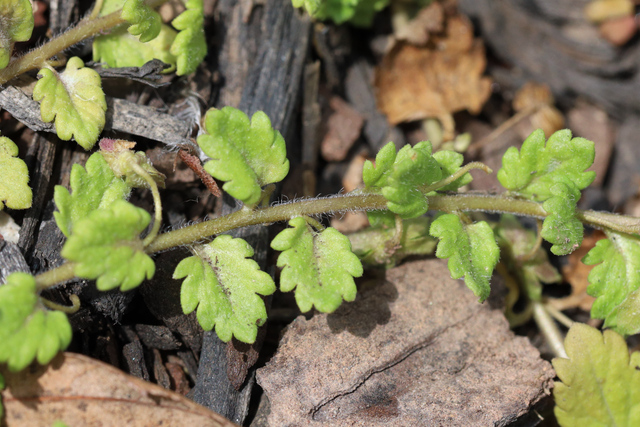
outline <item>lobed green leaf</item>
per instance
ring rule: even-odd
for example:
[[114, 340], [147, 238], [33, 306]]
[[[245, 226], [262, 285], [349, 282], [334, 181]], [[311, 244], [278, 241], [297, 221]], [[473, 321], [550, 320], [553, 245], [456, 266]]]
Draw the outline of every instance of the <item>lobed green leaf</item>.
[[370, 161], [365, 162], [363, 169], [363, 180], [367, 188], [380, 187], [382, 194], [387, 200], [387, 207], [393, 212], [398, 214], [403, 218], [413, 218], [423, 215], [428, 209], [428, 202], [420, 187], [439, 181], [442, 177], [442, 171], [438, 162], [431, 154], [431, 144], [427, 142], [420, 142], [413, 147], [406, 145], [396, 154], [394, 144], [390, 142], [382, 148], [376, 157], [376, 163], [375, 167]]
[[254, 255], [253, 248], [244, 240], [226, 235], [215, 237], [214, 241], [197, 249], [197, 255], [182, 260], [176, 267], [173, 278], [178, 279], [185, 278], [181, 290], [181, 302], [184, 313], [189, 314], [197, 308], [197, 319], [204, 330], [211, 330], [215, 326], [216, 333], [222, 341], [227, 342], [233, 337], [248, 344], [255, 342], [258, 327], [263, 325], [267, 317], [264, 301], [259, 295], [271, 295], [275, 290], [275, 285], [271, 276], [261, 270], [256, 262], [248, 258]]
[[303, 312], [307, 312], [313, 307], [320, 311], [329, 313], [335, 311], [343, 301], [354, 301], [356, 294], [356, 287], [353, 277], [360, 277], [363, 273], [363, 268], [359, 259], [351, 250], [349, 239], [334, 228], [328, 228], [319, 233], [314, 232], [303, 217], [296, 217], [289, 221], [290, 228], [285, 229], [274, 238], [271, 243], [271, 248], [283, 252], [278, 256], [277, 266], [283, 268], [280, 280], [280, 288], [284, 293], [295, 289], [295, 298], [299, 308]]
[[543, 208], [550, 214], [544, 219], [541, 235], [544, 239], [553, 244], [551, 248], [551, 252], [559, 256], [569, 254], [579, 247], [583, 240], [584, 228], [582, 222], [576, 218], [577, 203], [580, 197], [580, 191], [576, 187], [567, 185], [562, 182], [558, 182], [550, 188], [551, 195], [543, 204]]
[[463, 224], [458, 216], [454, 214], [444, 214], [435, 219], [430, 228], [430, 235], [440, 239], [436, 251], [436, 257], [441, 258], [449, 258], [448, 267], [453, 279], [464, 277], [465, 283], [482, 302], [490, 295], [490, 280], [494, 268], [498, 261], [500, 253], [493, 231], [489, 225], [483, 221], [468, 225]]
[[148, 42], [157, 37], [160, 32], [162, 23], [160, 15], [145, 4], [144, 0], [127, 0], [124, 4], [122, 10], [121, 17], [133, 25], [129, 26], [127, 30], [131, 35], [139, 35], [140, 42], [144, 43]]
[[129, 34], [125, 28], [119, 28], [106, 35], [102, 35], [95, 37], [92, 45], [93, 51], [93, 61], [104, 63], [109, 67], [140, 67], [149, 61], [157, 59], [172, 66], [164, 71], [166, 73], [175, 70], [177, 58], [170, 52], [170, 48], [175, 39], [177, 32], [167, 25], [161, 23], [159, 35], [155, 38], [145, 43], [141, 42], [137, 36]]
[[554, 412], [559, 424], [564, 427], [619, 426], [640, 426], [640, 353], [635, 352], [630, 356], [627, 346], [623, 338], [613, 331], [607, 330], [602, 333], [586, 324], [574, 323], [565, 339], [565, 349], [569, 358], [555, 358], [552, 362], [557, 375], [561, 381], [555, 383], [553, 392], [556, 405]]
[[86, 151], [92, 148], [105, 125], [106, 100], [102, 90], [100, 77], [96, 71], [85, 67], [83, 61], [77, 57], [73, 57], [68, 61], [65, 71], [61, 74], [50, 68], [42, 68], [37, 75], [41, 77], [34, 88], [33, 99], [41, 102], [41, 117], [44, 122], [54, 121], [58, 137], [64, 140], [70, 140], [72, 136]]
[[[446, 150], [442, 150], [433, 154], [434, 159], [437, 161], [442, 171], [442, 179], [446, 178], [454, 174], [460, 170], [465, 157], [457, 152]], [[455, 191], [459, 188], [470, 183], [473, 179], [471, 174], [467, 173], [462, 176], [451, 183], [445, 186], [438, 188], [437, 192]]]
[[31, 207], [32, 203], [32, 189], [28, 186], [29, 178], [29, 172], [25, 162], [17, 157], [18, 153], [18, 147], [12, 140], [6, 137], [0, 136], [0, 211], [6, 206], [11, 209], [26, 209]]
[[600, 240], [596, 244], [582, 260], [587, 265], [596, 265], [588, 275], [589, 285], [586, 292], [590, 295], [596, 297], [591, 310], [591, 317], [605, 320], [605, 327], [611, 328], [624, 335], [640, 333], [640, 278], [640, 237], [607, 231], [607, 239]]
[[217, 179], [224, 181], [223, 189], [232, 196], [248, 205], [255, 205], [261, 200], [261, 186], [282, 181], [289, 171], [289, 162], [286, 158], [286, 146], [282, 135], [276, 130], [272, 128], [270, 120], [264, 112], [259, 111], [254, 114], [250, 121], [247, 115], [240, 110], [230, 107], [225, 107], [219, 110], [211, 108], [206, 114], [204, 121], [207, 134], [199, 135], [197, 142], [206, 155], [211, 158], [204, 165], [205, 170]]
[[498, 179], [504, 187], [521, 195], [530, 196], [533, 200], [542, 201], [554, 196], [552, 189], [555, 184], [561, 182], [568, 186], [581, 190], [589, 186], [595, 178], [595, 172], [585, 170], [592, 165], [595, 155], [594, 143], [583, 138], [572, 138], [571, 131], [567, 129], [556, 132], [548, 140], [545, 147], [545, 137], [543, 131], [539, 129], [531, 134], [524, 142], [520, 151], [514, 147], [510, 147], [505, 154], [502, 161], [503, 166], [498, 172]]
[[170, 51], [177, 59], [177, 75], [184, 75], [194, 72], [198, 66], [204, 59], [207, 53], [207, 48], [204, 30], [204, 6], [202, 0], [187, 0], [185, 4], [186, 10], [173, 20], [172, 24], [179, 32], [171, 46]]
[[148, 6], [146, 5], [144, 0], [126, 0], [122, 8], [121, 17], [131, 24], [127, 29], [130, 34], [139, 37], [140, 42], [145, 43], [157, 37], [160, 31], [162, 22], [159, 14]]
[[86, 163], [85, 168], [77, 164], [73, 164], [70, 176], [71, 193], [62, 186], [56, 186], [54, 192], [54, 199], [59, 212], [54, 212], [54, 217], [58, 226], [65, 236], [69, 237], [76, 223], [85, 218], [93, 211], [110, 207], [117, 200], [124, 200], [129, 196], [130, 188], [123, 180], [115, 176], [102, 154], [98, 152], [91, 155]]
[[116, 200], [108, 207], [90, 212], [86, 218], [80, 220], [74, 224], [70, 235], [63, 247], [61, 253], [63, 257], [76, 264], [74, 271], [76, 276], [89, 279], [97, 279], [97, 289], [102, 290], [109, 290], [119, 286], [122, 291], [130, 290], [138, 286], [145, 278], [150, 279], [155, 271], [155, 265], [153, 261], [144, 251], [143, 245], [139, 235], [146, 228], [150, 221], [149, 213], [123, 200]]
[[30, 0], [2, 0], [0, 3], [0, 69], [6, 68], [10, 60], [14, 43], [20, 41], [26, 41], [30, 39], [34, 25], [33, 11]]
[[41, 364], [46, 364], [60, 351], [65, 349], [70, 343], [72, 336], [72, 331], [66, 315], [62, 312], [45, 310], [39, 300], [36, 290], [35, 278], [29, 274], [23, 273], [13, 273], [7, 279], [7, 283], [0, 287], [0, 363], [6, 362], [11, 371], [21, 371], [35, 359]]

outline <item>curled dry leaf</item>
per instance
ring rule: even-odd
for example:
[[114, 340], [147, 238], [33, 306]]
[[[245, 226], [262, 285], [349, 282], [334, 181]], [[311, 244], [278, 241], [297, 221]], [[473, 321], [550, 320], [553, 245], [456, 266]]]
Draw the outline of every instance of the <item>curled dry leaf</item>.
[[6, 381], [7, 386], [2, 392], [2, 400], [5, 408], [6, 426], [52, 426], [58, 419], [70, 426], [89, 426], [93, 425], [108, 426], [197, 426], [232, 427], [236, 425], [215, 413], [178, 394], [126, 374], [112, 366], [85, 356], [71, 353], [58, 354], [49, 366], [35, 365], [18, 373], [10, 373], [3, 366], [0, 370]]
[[381, 111], [386, 114], [391, 124], [434, 117], [442, 121], [445, 132], [445, 139], [449, 140], [453, 138], [454, 125], [451, 114], [467, 109], [474, 114], [478, 114], [490, 94], [491, 78], [482, 76], [486, 65], [485, 49], [481, 41], [473, 38], [473, 29], [470, 23], [465, 17], [458, 15], [448, 19], [445, 36], [434, 37], [428, 47], [417, 47], [402, 42], [395, 45], [384, 57], [375, 74], [375, 86], [377, 90], [377, 103]]
[[517, 130], [521, 138], [524, 139], [536, 129], [542, 129], [547, 137], [551, 136], [555, 132], [564, 128], [565, 121], [563, 115], [554, 106], [554, 98], [549, 88], [546, 84], [542, 84], [534, 82], [528, 82], [522, 86], [514, 96], [513, 107], [516, 112], [528, 115], [527, 119], [518, 123]]

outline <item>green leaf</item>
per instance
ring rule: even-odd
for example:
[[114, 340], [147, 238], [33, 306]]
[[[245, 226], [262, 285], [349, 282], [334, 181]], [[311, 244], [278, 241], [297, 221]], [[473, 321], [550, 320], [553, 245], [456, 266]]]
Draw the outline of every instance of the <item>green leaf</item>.
[[546, 143], [543, 130], [536, 130], [524, 142], [520, 152], [514, 147], [509, 148], [503, 157], [503, 168], [498, 171], [498, 179], [504, 187], [520, 196], [526, 197], [532, 200], [544, 202], [543, 207], [549, 214], [543, 224], [542, 237], [553, 244], [551, 251], [557, 255], [565, 255], [576, 249], [582, 243], [583, 231], [582, 223], [576, 218], [576, 206], [580, 196], [580, 191], [590, 185], [595, 178], [595, 172], [585, 170], [592, 165], [595, 154], [594, 143], [583, 138], [572, 138], [569, 130], [558, 131], [551, 136]]
[[585, 324], [575, 323], [570, 329], [565, 340], [565, 349], [570, 359], [556, 358], [551, 362], [561, 382], [555, 382], [553, 393], [556, 405], [554, 412], [559, 424], [564, 427], [636, 426], [640, 424], [640, 353], [635, 352], [630, 355], [624, 339], [615, 332], [607, 330], [602, 334], [597, 330]]
[[551, 252], [559, 256], [569, 254], [579, 247], [582, 242], [584, 230], [582, 222], [576, 218], [577, 203], [580, 197], [580, 192], [573, 186], [569, 186], [562, 182], [557, 182], [550, 189], [552, 196], [543, 203], [543, 208], [550, 214], [544, 219], [541, 235], [544, 239], [553, 244], [551, 248]]
[[286, 158], [286, 146], [282, 135], [276, 130], [272, 128], [270, 120], [264, 112], [259, 111], [255, 113], [250, 121], [246, 114], [239, 110], [231, 107], [225, 107], [220, 110], [210, 109], [207, 113], [204, 121], [207, 134], [200, 135], [196, 141], [210, 160], [204, 164], [205, 170], [217, 179], [224, 181], [223, 189], [232, 196], [248, 205], [254, 205], [261, 200], [261, 186], [282, 181], [289, 171], [289, 162]]
[[375, 13], [383, 9], [389, 4], [389, 0], [292, 0], [293, 7], [304, 7], [312, 17], [322, 20], [331, 19], [337, 24], [341, 24], [347, 22], [359, 27], [371, 27]]
[[436, 252], [437, 258], [449, 258], [448, 267], [453, 279], [464, 277], [465, 283], [482, 302], [490, 295], [490, 280], [493, 270], [499, 259], [499, 249], [492, 229], [487, 223], [483, 221], [468, 225], [463, 224], [458, 216], [454, 214], [444, 214], [434, 220], [430, 228], [430, 235], [440, 239]]
[[116, 200], [107, 208], [95, 210], [89, 213], [87, 217], [74, 224], [71, 234], [62, 249], [61, 254], [68, 260], [77, 264], [74, 270], [76, 276], [89, 279], [97, 279], [97, 289], [102, 290], [109, 290], [120, 286], [121, 291], [131, 290], [139, 285], [145, 278], [150, 279], [155, 271], [155, 265], [152, 259], [144, 252], [144, 247], [138, 235], [146, 228], [150, 221], [149, 213], [123, 200]]
[[145, 43], [157, 37], [161, 29], [161, 19], [160, 15], [145, 4], [144, 0], [127, 0], [124, 4], [122, 10], [121, 17], [132, 24], [127, 30], [132, 35], [140, 35], [139, 41]]
[[[453, 151], [443, 150], [444, 151], [439, 151], [433, 154], [433, 156], [438, 163], [442, 171], [442, 179], [446, 178], [458, 172], [464, 160], [464, 156], [461, 154]], [[468, 172], [451, 183], [438, 189], [437, 192], [455, 191], [459, 188], [470, 183], [473, 178]]]
[[387, 200], [387, 207], [393, 212], [398, 214], [403, 218], [412, 218], [420, 216], [428, 210], [428, 202], [420, 187], [439, 181], [442, 177], [442, 172], [439, 164], [431, 154], [431, 144], [427, 142], [421, 142], [412, 147], [406, 144], [396, 155], [394, 143], [389, 143], [379, 151], [376, 157], [376, 167], [369, 161], [365, 162], [363, 169], [363, 180], [367, 188], [380, 187], [382, 194]]
[[64, 140], [70, 140], [72, 135], [78, 144], [87, 150], [92, 148], [105, 125], [106, 100], [102, 90], [100, 77], [96, 71], [85, 67], [83, 61], [77, 57], [73, 57], [68, 61], [65, 71], [60, 74], [51, 68], [42, 68], [37, 75], [41, 77], [34, 88], [33, 99], [41, 102], [41, 117], [44, 122], [54, 121], [58, 137]]
[[158, 59], [167, 64], [172, 66], [163, 72], [167, 73], [175, 70], [176, 62], [176, 57], [170, 52], [170, 48], [175, 39], [177, 32], [167, 25], [161, 24], [159, 36], [146, 43], [141, 42], [138, 37], [128, 33], [125, 28], [120, 28], [113, 31], [109, 34], [95, 37], [93, 43], [93, 60], [97, 62], [106, 63], [108, 67], [139, 67], [154, 59]]
[[180, 30], [173, 43], [170, 50], [172, 54], [177, 57], [177, 75], [184, 75], [194, 72], [198, 66], [204, 59], [207, 53], [207, 48], [204, 30], [204, 8], [202, 0], [187, 0], [185, 4], [187, 9], [172, 21], [173, 28]]
[[0, 363], [6, 362], [11, 371], [19, 371], [25, 368], [36, 358], [40, 364], [46, 364], [60, 351], [65, 349], [70, 343], [72, 336], [72, 331], [66, 315], [58, 311], [48, 311], [43, 308], [36, 291], [35, 278], [29, 274], [23, 273], [13, 273], [7, 279], [7, 283], [0, 287]]
[[545, 139], [543, 131], [539, 129], [531, 134], [524, 142], [519, 153], [517, 148], [511, 146], [505, 154], [502, 161], [503, 166], [498, 172], [498, 178], [501, 184], [509, 190], [537, 201], [544, 201], [554, 196], [552, 189], [556, 183], [562, 182], [568, 186], [581, 190], [589, 186], [595, 178], [595, 172], [585, 170], [592, 165], [595, 154], [594, 143], [583, 138], [571, 138], [571, 132], [567, 129], [556, 132], [548, 140], [545, 147]]
[[276, 236], [271, 243], [271, 248], [283, 252], [278, 256], [277, 267], [283, 267], [280, 280], [280, 288], [284, 293], [295, 289], [295, 298], [299, 308], [303, 312], [308, 312], [314, 305], [319, 311], [329, 313], [335, 311], [340, 305], [343, 299], [347, 301], [354, 301], [356, 294], [356, 287], [353, 277], [360, 277], [363, 273], [362, 264], [358, 258], [351, 250], [349, 239], [334, 228], [328, 228], [319, 233], [313, 232], [303, 217], [296, 217], [289, 221], [290, 228], [285, 229]]
[[98, 152], [91, 155], [86, 163], [85, 168], [77, 164], [73, 164], [70, 176], [70, 185], [72, 193], [62, 186], [56, 186], [54, 192], [54, 199], [59, 212], [54, 212], [54, 217], [58, 226], [65, 236], [69, 237], [76, 223], [85, 218], [94, 210], [109, 207], [117, 200], [124, 200], [129, 196], [130, 188], [123, 180], [115, 176], [102, 154]]
[[31, 207], [32, 203], [32, 191], [28, 185], [29, 178], [28, 169], [24, 161], [18, 158], [18, 148], [12, 140], [6, 137], [0, 136], [0, 211], [6, 206], [12, 209], [26, 209]]
[[182, 260], [176, 268], [173, 277], [175, 279], [185, 278], [181, 290], [181, 302], [184, 313], [189, 314], [197, 308], [197, 319], [203, 329], [210, 330], [215, 326], [216, 333], [222, 341], [227, 342], [233, 337], [248, 344], [255, 342], [258, 326], [263, 325], [267, 317], [264, 301], [259, 295], [271, 295], [275, 290], [275, 285], [270, 275], [261, 271], [256, 261], [246, 258], [254, 255], [253, 249], [246, 241], [226, 235], [222, 235], [215, 238], [213, 242], [196, 249], [197, 255]]
[[590, 284], [587, 289], [588, 294], [596, 298], [591, 310], [591, 318], [605, 319], [605, 327], [609, 327], [624, 335], [640, 333], [640, 277], [640, 237], [607, 231], [607, 239], [600, 240], [596, 244], [582, 260], [587, 265], [596, 265], [589, 274], [588, 279]]
[[34, 25], [34, 21], [31, 3], [29, 0], [2, 0], [0, 3], [0, 69], [5, 68], [9, 64], [14, 43], [20, 41], [26, 41], [30, 39]]

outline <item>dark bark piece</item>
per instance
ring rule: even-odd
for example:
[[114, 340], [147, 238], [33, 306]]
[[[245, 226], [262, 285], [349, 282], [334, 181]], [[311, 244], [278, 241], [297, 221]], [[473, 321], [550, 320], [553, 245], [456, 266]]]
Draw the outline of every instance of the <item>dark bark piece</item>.
[[[107, 103], [106, 121], [104, 130], [124, 132], [172, 145], [187, 145], [191, 144], [189, 137], [191, 133], [191, 128], [186, 121], [174, 116], [160, 112], [153, 108], [116, 98], [106, 97]], [[6, 109], [15, 118], [34, 131], [42, 131], [55, 133], [55, 126], [51, 123], [46, 123], [41, 120], [39, 104], [17, 88], [10, 86], [0, 92], [0, 107]]]
[[154, 348], [152, 351], [153, 366], [155, 382], [159, 385], [166, 389], [171, 389], [171, 379], [164, 365], [162, 360], [162, 356], [159, 350]]
[[30, 273], [30, 269], [19, 248], [16, 244], [6, 241], [0, 237], [0, 285], [5, 283], [8, 276], [15, 272], [21, 272]]
[[476, 28], [482, 33], [482, 37], [496, 55], [524, 72], [527, 78], [548, 84], [559, 100], [577, 95], [593, 101], [614, 115], [625, 116], [629, 110], [640, 111], [640, 100], [636, 95], [640, 90], [640, 75], [638, 68], [640, 53], [640, 43], [631, 43], [623, 48], [615, 48], [598, 35], [597, 27], [586, 21], [584, 15], [574, 13], [583, 10], [589, 0], [574, 0], [568, 9], [554, 7], [552, 14], [548, 0], [525, 1], [494, 0], [460, 0], [459, 9], [479, 24]]
[[137, 324], [135, 326], [135, 330], [143, 343], [148, 347], [163, 350], [176, 350], [180, 348], [181, 344], [173, 335], [170, 329], [165, 326], [153, 325]]
[[49, 4], [50, 9], [49, 20], [50, 20], [49, 25], [52, 33], [57, 34], [66, 29], [70, 26], [76, 2], [76, 0], [51, 0]]
[[[225, 42], [217, 61], [221, 66], [219, 79], [226, 84], [220, 92], [218, 107], [235, 103], [238, 93], [243, 93], [237, 107], [250, 115], [261, 109], [270, 117], [273, 126], [289, 141], [295, 127], [294, 113], [299, 101], [300, 82], [308, 50], [311, 25], [308, 18], [300, 16], [287, 1], [268, 0], [265, 6], [261, 26], [247, 25], [236, 20], [236, 27], [228, 29]], [[204, 333], [203, 348], [201, 353], [196, 386], [192, 391], [194, 401], [242, 425], [246, 417], [253, 383], [253, 373], [249, 370], [249, 377], [242, 382], [235, 376], [232, 382], [228, 377], [227, 345], [219, 340], [213, 331]], [[254, 226], [230, 233], [235, 237], [242, 237], [255, 248], [254, 258], [264, 269], [268, 247], [266, 227]], [[242, 46], [237, 52], [232, 49], [234, 43], [259, 34], [265, 35], [253, 40], [263, 40], [257, 52], [249, 46]], [[220, 23], [227, 17], [237, 16], [239, 4], [230, 7], [229, 2], [222, 2], [220, 8]], [[223, 215], [239, 208], [228, 200]], [[247, 70], [245, 60], [253, 64], [245, 79], [239, 80]], [[237, 391], [234, 385], [244, 382], [244, 386]], [[236, 366], [232, 372], [244, 372]], [[257, 9], [252, 15], [252, 19], [259, 15]], [[234, 36], [239, 38], [232, 43]]]
[[385, 282], [361, 291], [354, 303], [345, 304], [334, 313], [317, 315], [308, 321], [299, 316], [287, 329], [276, 354], [268, 364], [257, 372], [258, 381], [269, 398], [271, 407], [269, 424], [275, 426], [336, 425], [398, 426], [415, 425], [507, 425], [528, 412], [532, 405], [549, 394], [554, 373], [549, 363], [541, 359], [537, 350], [524, 338], [514, 336], [501, 312], [477, 303], [477, 298], [459, 281], [451, 279], [444, 260], [429, 260], [409, 263], [387, 271]]
[[159, 81], [164, 78], [161, 74], [165, 69], [171, 66], [158, 59], [154, 59], [139, 67], [106, 68], [98, 67], [94, 68], [102, 78], [122, 78], [139, 82], [152, 87], [157, 88], [169, 85], [170, 81]]
[[122, 350], [124, 361], [127, 366], [127, 372], [136, 377], [149, 381], [149, 373], [145, 361], [143, 347], [139, 340], [135, 340], [130, 343], [124, 345]]
[[372, 84], [373, 80], [373, 66], [364, 60], [358, 60], [351, 65], [347, 71], [345, 82], [345, 93], [347, 99], [360, 114], [364, 117], [365, 121], [363, 132], [371, 148], [373, 153], [377, 153], [388, 142], [393, 141], [398, 149], [406, 144], [404, 134], [395, 127], [390, 127], [385, 115], [377, 109], [374, 91]]

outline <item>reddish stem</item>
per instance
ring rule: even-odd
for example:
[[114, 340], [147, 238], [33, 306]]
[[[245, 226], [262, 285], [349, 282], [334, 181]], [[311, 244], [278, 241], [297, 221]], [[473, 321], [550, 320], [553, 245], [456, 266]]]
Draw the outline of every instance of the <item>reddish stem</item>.
[[201, 180], [210, 192], [216, 197], [221, 197], [222, 193], [213, 177], [205, 171], [198, 157], [189, 153], [184, 149], [179, 149], [178, 154], [181, 159]]

